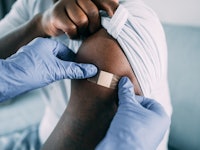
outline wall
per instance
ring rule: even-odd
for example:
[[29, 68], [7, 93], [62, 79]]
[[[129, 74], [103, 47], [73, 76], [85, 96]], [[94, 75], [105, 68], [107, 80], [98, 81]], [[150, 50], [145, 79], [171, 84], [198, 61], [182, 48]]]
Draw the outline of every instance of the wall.
[[145, 2], [146, 3], [154, 9], [160, 18], [162, 22], [176, 24], [181, 24], [193, 26], [200, 26], [200, 0], [144, 0]]

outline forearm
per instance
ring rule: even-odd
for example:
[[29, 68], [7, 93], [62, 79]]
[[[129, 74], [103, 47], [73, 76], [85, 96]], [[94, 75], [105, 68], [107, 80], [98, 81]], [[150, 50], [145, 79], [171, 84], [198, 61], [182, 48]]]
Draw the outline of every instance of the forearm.
[[33, 19], [17, 28], [13, 31], [9, 33], [5, 36], [1, 38], [0, 39], [0, 58], [3, 59], [4, 59], [8, 57], [17, 52], [17, 51], [20, 47], [25, 45], [35, 38], [38, 37], [44, 37], [46, 36], [42, 29], [40, 22], [41, 18], [41, 16], [42, 15], [38, 14]]

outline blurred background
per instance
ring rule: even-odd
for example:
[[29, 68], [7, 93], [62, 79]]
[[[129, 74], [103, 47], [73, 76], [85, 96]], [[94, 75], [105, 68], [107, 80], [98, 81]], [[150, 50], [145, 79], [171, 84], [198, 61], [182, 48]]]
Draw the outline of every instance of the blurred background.
[[153, 8], [160, 18], [162, 22], [167, 23], [178, 25], [184, 25], [200, 27], [200, 0], [159, 0], [142, 0], [152, 8]]
[[[166, 35], [168, 47], [168, 57], [169, 59], [168, 68], [169, 83], [173, 108], [172, 122], [170, 131], [169, 144], [169, 150], [200, 150], [200, 91], [199, 93], [200, 87], [200, 0], [164, 0], [160, 1], [156, 0], [144, 0], [147, 4], [153, 8], [162, 22]], [[8, 102], [5, 104], [0, 104], [0, 138], [13, 132], [22, 130], [35, 124], [38, 124], [42, 116], [44, 105], [42, 101], [42, 96], [40, 91], [36, 90], [17, 97], [12, 103]], [[9, 10], [15, 0], [0, 0], [0, 18], [2, 18]]]
[[199, 93], [200, 87], [200, 0], [158, 0], [144, 0], [147, 4], [153, 8], [158, 15], [163, 24], [166, 35], [168, 47], [168, 57], [169, 59], [168, 68], [169, 83], [173, 108], [172, 122], [171, 126], [169, 142], [169, 148], [175, 150], [200, 150], [200, 91]]
[[0, 0], [0, 19], [4, 17], [9, 11], [12, 5], [16, 0]]

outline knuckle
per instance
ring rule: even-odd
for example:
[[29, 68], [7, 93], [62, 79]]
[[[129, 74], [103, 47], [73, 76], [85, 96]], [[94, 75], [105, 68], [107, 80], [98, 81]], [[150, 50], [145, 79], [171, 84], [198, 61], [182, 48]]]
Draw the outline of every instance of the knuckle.
[[89, 12], [88, 11], [88, 16], [93, 17], [94, 17], [98, 18], [99, 16], [99, 12], [97, 8], [91, 8]]
[[64, 31], [69, 37], [73, 37], [77, 35], [77, 27], [74, 25], [68, 25], [70, 26], [66, 26], [66, 29], [65, 27]]
[[83, 16], [83, 14], [80, 18], [82, 19], [79, 19], [76, 23], [78, 27], [86, 27], [88, 24], [88, 20], [87, 16]]

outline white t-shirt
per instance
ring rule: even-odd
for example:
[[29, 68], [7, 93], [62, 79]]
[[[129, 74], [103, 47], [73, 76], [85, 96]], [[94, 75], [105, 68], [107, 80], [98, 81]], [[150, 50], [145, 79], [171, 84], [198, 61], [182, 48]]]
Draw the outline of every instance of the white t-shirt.
[[[138, 79], [139, 83], [141, 82], [143, 93], [144, 91], [145, 96], [155, 99], [161, 103], [164, 107], [168, 114], [171, 116], [172, 110], [169, 94], [168, 88], [167, 75], [167, 50], [165, 38], [163, 30], [161, 25], [155, 13], [140, 0], [119, 0], [120, 4], [124, 7], [119, 9], [118, 14], [114, 14], [113, 18], [102, 18], [102, 23], [105, 29], [121, 44], [123, 44], [122, 38], [119, 36], [123, 34], [126, 35], [123, 30], [127, 30], [131, 29], [131, 32], [134, 32], [132, 36], [127, 43], [123, 46], [121, 45], [122, 49], [132, 48], [126, 44], [130, 41], [136, 43], [134, 48], [136, 52], [133, 56], [138, 55], [142, 58], [143, 54], [136, 53], [143, 49], [154, 49], [153, 53], [149, 52], [143, 52], [147, 55], [146, 59], [153, 58], [147, 63], [140, 63], [137, 65], [143, 65], [143, 67], [147, 73], [151, 71], [155, 73], [148, 76], [140, 70], [136, 70], [141, 67], [135, 68], [133, 65], [132, 67]], [[70, 80], [63, 80], [54, 83], [42, 89], [44, 94], [43, 98], [45, 99], [46, 105], [45, 113], [40, 125], [39, 132], [41, 142], [44, 143], [54, 128], [65, 109], [69, 99], [70, 93]], [[0, 37], [1, 37], [15, 29], [30, 20], [33, 16], [50, 8], [54, 3], [50, 0], [17, 0], [12, 9], [6, 17], [0, 21]], [[68, 39], [67, 36], [63, 35], [56, 38], [62, 42], [76, 53], [82, 41], [72, 40]], [[163, 150], [167, 149], [168, 134], [157, 149]], [[130, 63], [136, 61], [134, 57], [133, 58], [129, 57], [128, 51], [124, 51]], [[118, 23], [123, 20], [125, 13], [127, 16], [126, 20], [124, 20], [124, 24]], [[148, 70], [149, 64], [153, 64], [152, 68]], [[123, 12], [120, 15], [120, 11], [125, 11]], [[146, 60], [144, 57], [142, 60]]]

